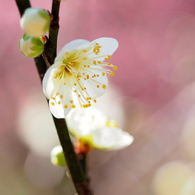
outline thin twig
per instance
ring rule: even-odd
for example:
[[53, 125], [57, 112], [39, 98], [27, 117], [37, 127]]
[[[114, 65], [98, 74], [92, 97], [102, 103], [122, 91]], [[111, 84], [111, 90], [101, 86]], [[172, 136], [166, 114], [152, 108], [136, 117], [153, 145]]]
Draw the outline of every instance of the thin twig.
[[51, 66], [51, 65], [48, 60], [46, 55], [44, 51], [42, 54], [42, 56], [48, 68]]

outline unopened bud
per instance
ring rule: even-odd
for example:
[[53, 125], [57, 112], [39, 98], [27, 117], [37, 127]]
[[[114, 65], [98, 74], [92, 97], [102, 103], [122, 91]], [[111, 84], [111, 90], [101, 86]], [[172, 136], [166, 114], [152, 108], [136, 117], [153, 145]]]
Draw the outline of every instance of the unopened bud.
[[24, 34], [22, 39], [20, 39], [19, 43], [19, 47], [21, 52], [24, 56], [34, 58], [39, 56], [44, 50], [44, 43], [38, 38], [32, 37], [28, 35]]
[[54, 147], [51, 152], [50, 155], [51, 161], [53, 165], [60, 166], [66, 166], [66, 164], [67, 164], [64, 156], [62, 147], [60, 145], [55, 147]]
[[21, 28], [23, 29], [25, 33], [29, 35], [34, 37], [38, 37], [42, 36], [49, 30], [51, 19], [50, 15], [47, 11], [43, 9], [33, 8], [27, 8], [24, 13], [20, 21]]

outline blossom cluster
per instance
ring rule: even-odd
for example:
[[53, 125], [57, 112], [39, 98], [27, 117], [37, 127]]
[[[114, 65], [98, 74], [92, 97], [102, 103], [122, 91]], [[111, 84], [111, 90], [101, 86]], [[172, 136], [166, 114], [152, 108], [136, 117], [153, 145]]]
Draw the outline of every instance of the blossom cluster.
[[[108, 80], [107, 75], [114, 76], [114, 71], [118, 67], [109, 62], [110, 59], [118, 47], [118, 42], [115, 38], [103, 37], [103, 38], [99, 38], [91, 42], [83, 39], [74, 40], [65, 45], [57, 55], [53, 64], [51, 64], [45, 74], [42, 82], [44, 94], [49, 101], [49, 108], [54, 117], [59, 118], [66, 118], [69, 131], [74, 140], [75, 150], [77, 154], [87, 154], [91, 149], [110, 150], [114, 150], [123, 148], [131, 144], [134, 138], [128, 133], [123, 131], [116, 122], [108, 118], [105, 114], [90, 107], [97, 102], [97, 98], [103, 95], [108, 86]], [[20, 22], [21, 26], [25, 33], [19, 43], [20, 50], [23, 55], [34, 58], [37, 57], [43, 53], [45, 41], [44, 35], [50, 29], [51, 16], [45, 9], [29, 8], [24, 13]], [[64, 166], [66, 163], [61, 146], [59, 146], [51, 151], [51, 160], [53, 164]]]

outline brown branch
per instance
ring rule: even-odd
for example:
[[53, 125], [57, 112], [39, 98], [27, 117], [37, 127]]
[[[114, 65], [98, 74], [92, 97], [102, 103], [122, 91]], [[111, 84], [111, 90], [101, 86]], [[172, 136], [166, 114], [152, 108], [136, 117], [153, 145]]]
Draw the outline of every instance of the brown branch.
[[[53, 118], [56, 128], [61, 145], [63, 149], [64, 153], [69, 169], [70, 173], [76, 189], [79, 195], [91, 195], [93, 194], [83, 170], [79, 161], [74, 151], [74, 148], [72, 144], [66, 123], [64, 119], [58, 119], [53, 116]], [[60, 1], [56, 0], [53, 0], [52, 5], [52, 10], [51, 15], [52, 13], [53, 18], [51, 22], [49, 33], [49, 38], [45, 46], [44, 57], [46, 57], [49, 64], [53, 64], [54, 60], [56, 56], [57, 40], [59, 28], [59, 15]], [[42, 56], [35, 58], [35, 61], [40, 78], [42, 80], [45, 73], [47, 69], [47, 65], [44, 60]], [[19, 10], [21, 17], [24, 12], [26, 8], [30, 7], [30, 2], [27, 0], [15, 0]]]

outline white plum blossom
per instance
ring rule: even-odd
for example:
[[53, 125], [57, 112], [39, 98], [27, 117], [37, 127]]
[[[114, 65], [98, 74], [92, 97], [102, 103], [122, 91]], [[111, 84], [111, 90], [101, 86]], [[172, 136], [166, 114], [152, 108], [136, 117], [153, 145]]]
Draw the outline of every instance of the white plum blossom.
[[23, 29], [25, 33], [33, 37], [38, 37], [42, 36], [49, 30], [51, 19], [50, 15], [47, 11], [43, 9], [33, 8], [27, 8], [24, 13], [20, 21], [21, 28]]
[[85, 108], [80, 108], [76, 109], [73, 109], [68, 115], [66, 119], [68, 125], [69, 131], [73, 137], [82, 142], [89, 145], [89, 147], [97, 149], [108, 150], [113, 150], [120, 149], [126, 147], [132, 143], [133, 141], [133, 137], [128, 133], [122, 130], [114, 120], [110, 120], [105, 114], [93, 108], [83, 109]]
[[110, 59], [112, 54], [114, 53], [118, 46], [117, 40], [112, 38], [100, 38], [91, 42], [81, 39], [76, 40], [72, 41], [64, 46], [55, 59], [54, 64], [50, 66], [45, 75], [43, 79], [43, 90], [45, 95], [49, 100], [49, 104], [51, 113], [57, 118], [65, 118], [66, 116], [72, 108], [77, 108], [79, 107], [86, 108], [90, 107], [92, 103], [96, 103], [96, 98], [102, 95], [105, 91], [107, 87], [108, 83], [107, 74], [114, 76], [114, 72], [112, 70], [103, 68], [104, 67], [109, 67], [115, 70], [118, 68], [110, 63], [106, 62], [106, 60]]

